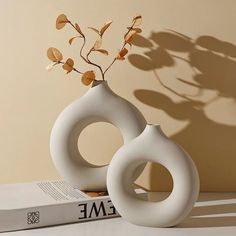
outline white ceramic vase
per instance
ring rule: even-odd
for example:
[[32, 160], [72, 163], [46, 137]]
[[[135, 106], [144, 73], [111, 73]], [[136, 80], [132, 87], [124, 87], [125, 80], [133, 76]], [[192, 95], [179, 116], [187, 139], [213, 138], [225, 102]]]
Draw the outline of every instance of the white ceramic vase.
[[108, 165], [99, 167], [87, 162], [80, 154], [77, 144], [79, 135], [84, 128], [90, 124], [101, 121], [111, 123], [119, 129], [122, 135], [124, 143], [128, 142], [139, 135], [145, 129], [146, 122], [143, 116], [134, 105], [114, 93], [108, 86], [106, 81], [95, 81], [92, 86], [85, 95], [75, 101], [70, 105], [64, 109], [57, 119], [51, 131], [50, 144], [50, 150], [53, 162], [63, 178], [74, 187], [84, 190], [102, 190], [106, 189], [106, 177]]
[[[107, 188], [112, 201], [119, 213], [123, 218], [130, 222], [138, 225], [154, 227], [168, 227], [173, 226], [179, 223], [188, 215], [197, 199], [199, 192], [199, 178], [197, 170], [191, 158], [183, 149], [168, 138], [162, 131], [159, 125], [147, 125], [143, 133], [134, 139], [134, 140], [123, 146], [116, 152], [109, 166], [107, 177]], [[136, 177], [134, 174], [139, 167], [148, 161], [158, 163], [166, 167], [172, 176], [173, 180], [173, 189], [170, 195], [162, 201], [158, 202], [150, 202], [139, 198], [134, 190], [133, 183]]]

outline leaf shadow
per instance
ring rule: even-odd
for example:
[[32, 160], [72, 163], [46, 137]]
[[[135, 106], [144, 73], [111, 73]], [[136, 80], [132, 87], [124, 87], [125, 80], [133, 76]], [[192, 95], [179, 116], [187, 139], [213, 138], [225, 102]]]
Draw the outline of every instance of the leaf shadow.
[[[236, 134], [236, 126], [217, 122], [207, 117], [204, 110], [205, 107], [216, 100], [223, 97], [231, 98], [236, 101], [236, 46], [231, 43], [220, 40], [210, 36], [204, 35], [194, 39], [172, 30], [158, 32], [152, 32], [148, 38], [137, 36], [134, 41], [134, 45], [141, 47], [145, 50], [143, 54], [132, 54], [127, 58], [132, 65], [141, 70], [153, 72], [159, 85], [170, 92], [182, 98], [182, 102], [175, 102], [168, 96], [163, 93], [157, 91], [144, 89], [138, 89], [134, 91], [134, 96], [142, 103], [159, 110], [163, 111], [171, 117], [177, 120], [184, 120], [188, 121], [188, 125], [177, 133], [171, 137], [188, 151], [192, 157], [198, 168], [201, 181], [201, 191], [236, 191], [236, 182], [229, 180], [236, 179], [235, 164], [236, 144], [235, 146]], [[172, 67], [176, 64], [178, 60], [184, 61], [189, 68], [194, 72], [191, 80], [176, 78], [177, 81], [185, 86], [193, 86], [198, 89], [198, 93], [195, 97], [182, 94], [165, 84], [164, 79], [159, 78], [158, 69]], [[166, 191], [170, 190], [170, 184], [159, 187], [157, 182], [153, 180], [160, 177], [158, 173], [160, 169], [157, 165], [151, 164], [151, 173], [149, 177], [150, 187], [153, 190]], [[206, 102], [200, 102], [197, 96], [205, 90], [215, 91], [217, 95], [212, 99]], [[186, 57], [181, 57], [178, 53], [183, 53]], [[169, 183], [165, 179], [164, 183]], [[223, 184], [228, 182], [230, 184]]]

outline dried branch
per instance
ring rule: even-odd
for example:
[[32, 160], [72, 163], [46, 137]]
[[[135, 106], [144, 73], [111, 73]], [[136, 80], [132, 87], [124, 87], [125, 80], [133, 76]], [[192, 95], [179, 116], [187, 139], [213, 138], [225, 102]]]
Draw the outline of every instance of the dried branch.
[[83, 39], [83, 43], [81, 48], [80, 51], [80, 56], [85, 62], [98, 68], [99, 68], [100, 72], [101, 72], [102, 78], [104, 81], [104, 76], [101, 66], [100, 66], [97, 64], [91, 61], [88, 56], [89, 56], [89, 55], [93, 50], [90, 49], [89, 53], [87, 53], [86, 58], [83, 54], [83, 50], [85, 46], [86, 42], [86, 38], [84, 34], [83, 34], [81, 30], [77, 30], [79, 29], [70, 21], [67, 22], [81, 35]]
[[[125, 47], [128, 43], [131, 47], [132, 44], [131, 43], [133, 39], [136, 34], [141, 32], [141, 29], [139, 28], [135, 28], [135, 27], [140, 25], [141, 23], [142, 17], [139, 15], [138, 15], [133, 18], [132, 25], [129, 27], [127, 27], [128, 29], [124, 36], [124, 41], [123, 45], [120, 50], [118, 54], [119, 55], [115, 57], [107, 68], [105, 69], [104, 74], [105, 76], [105, 74], [111, 67], [116, 61], [117, 60], [122, 60], [126, 59], [124, 57], [128, 52], [128, 50], [126, 48], [125, 55], [123, 52], [125, 48]], [[123, 56], [120, 54], [124, 54]]]
[[[108, 55], [108, 51], [101, 48], [103, 35], [110, 25], [111, 25], [112, 21], [108, 21], [99, 29], [92, 27], [87, 27], [94, 31], [99, 36], [92, 47], [84, 57], [84, 48], [86, 44], [86, 37], [77, 23], [73, 24], [67, 17], [66, 15], [62, 14], [57, 17], [56, 22], [56, 28], [59, 30], [65, 27], [66, 24], [68, 24], [74, 28], [78, 34], [78, 35], [69, 39], [69, 44], [71, 45], [75, 38], [82, 38], [83, 40], [79, 53], [80, 57], [88, 64], [97, 67], [101, 73], [102, 77], [102, 80], [104, 80], [105, 74], [110, 68], [116, 60], [125, 60], [125, 55], [129, 52], [125, 47], [128, 43], [131, 47], [133, 38], [136, 34], [141, 32], [141, 29], [136, 27], [141, 23], [142, 18], [139, 14], [133, 18], [132, 24], [128, 29], [124, 36], [124, 41], [123, 45], [118, 54], [112, 61], [105, 71], [103, 71], [102, 67], [98, 64], [92, 61], [89, 57], [92, 52], [99, 52], [105, 55]], [[82, 72], [75, 68], [73, 59], [69, 58], [64, 62], [63, 60], [63, 56], [59, 50], [55, 48], [49, 48], [47, 52], [47, 56], [53, 63], [46, 67], [48, 71], [58, 64], [62, 64], [63, 69], [68, 73], [74, 71], [80, 74], [83, 74], [81, 80], [83, 84], [88, 85], [92, 83], [95, 79], [95, 72], [91, 70], [90, 71]]]
[[[85, 73], [80, 71], [74, 67], [73, 68], [72, 70], [80, 74], [81, 74]], [[57, 64], [61, 64], [65, 65], [66, 63], [67, 62], [60, 61], [58, 62], [57, 63]]]

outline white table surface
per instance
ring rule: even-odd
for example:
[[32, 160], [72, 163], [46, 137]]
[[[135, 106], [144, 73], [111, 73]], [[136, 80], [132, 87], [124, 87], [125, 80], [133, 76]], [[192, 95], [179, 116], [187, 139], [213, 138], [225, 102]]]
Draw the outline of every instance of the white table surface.
[[198, 236], [202, 235], [211, 236], [236, 236], [236, 193], [201, 193], [197, 203], [196, 204], [189, 217], [184, 220], [180, 225], [172, 228], [150, 228], [138, 226], [129, 223], [120, 218], [93, 221], [82, 223], [78, 223], [59, 226], [50, 227], [13, 232], [3, 233], [0, 234], [2, 236], [36, 236], [40, 235], [51, 236], [72, 236], [76, 235], [87, 236], [116, 236], [120, 235], [135, 236], [177, 236]]

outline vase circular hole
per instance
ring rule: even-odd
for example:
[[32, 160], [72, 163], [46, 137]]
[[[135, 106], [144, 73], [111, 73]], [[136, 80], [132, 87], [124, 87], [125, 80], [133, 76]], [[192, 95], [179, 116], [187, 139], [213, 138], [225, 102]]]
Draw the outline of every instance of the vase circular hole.
[[92, 124], [91, 124], [84, 128], [80, 134], [78, 138], [77, 146], [78, 150], [83, 158], [89, 163], [97, 167], [105, 166], [109, 164], [114, 154], [123, 144], [123, 139], [119, 129], [113, 125], [109, 123], [105, 122], [97, 122]]
[[137, 168], [143, 168], [143, 165], [147, 166], [143, 169], [143, 171], [134, 181], [134, 191], [136, 194], [138, 198], [148, 201], [153, 202], [157, 202], [162, 201], [167, 198], [171, 193], [173, 189], [173, 179], [171, 174], [166, 167], [158, 163], [151, 162], [147, 162], [141, 165]]

